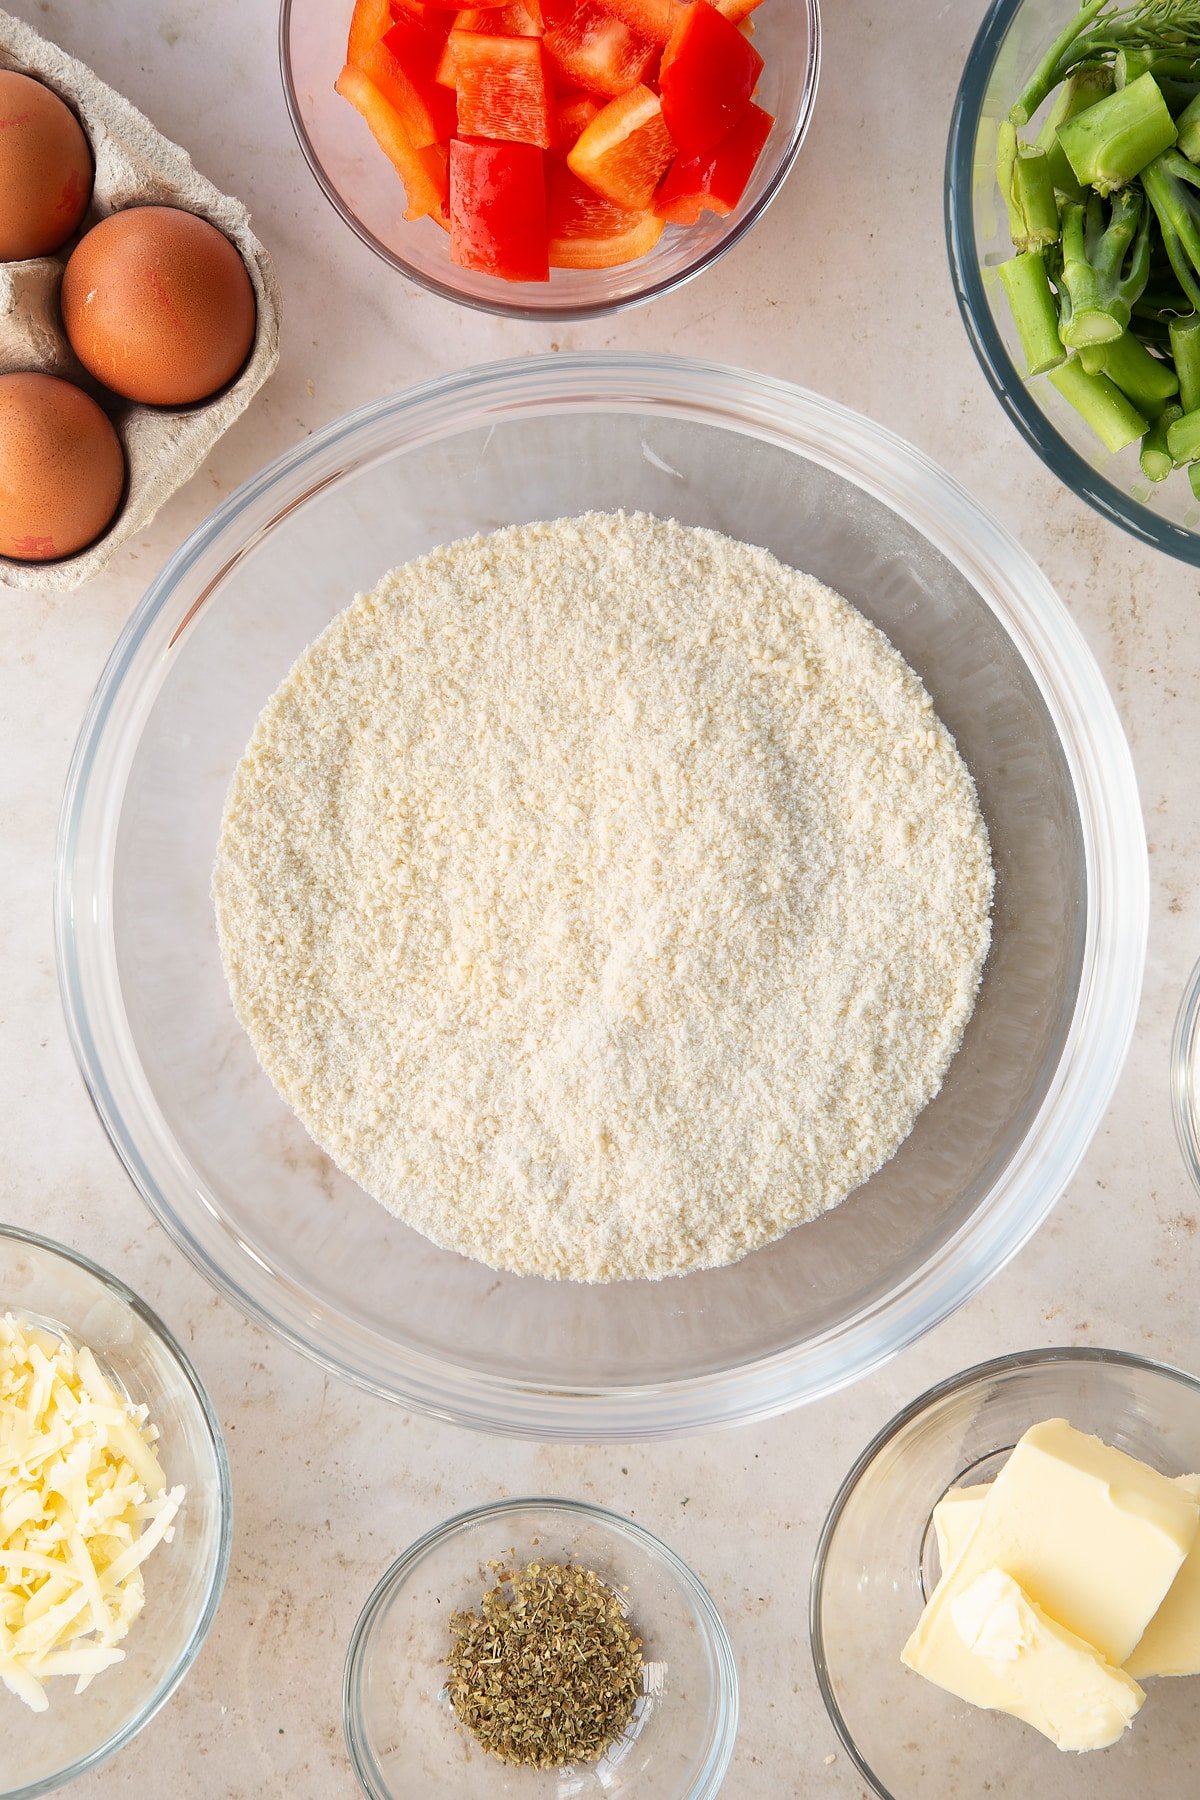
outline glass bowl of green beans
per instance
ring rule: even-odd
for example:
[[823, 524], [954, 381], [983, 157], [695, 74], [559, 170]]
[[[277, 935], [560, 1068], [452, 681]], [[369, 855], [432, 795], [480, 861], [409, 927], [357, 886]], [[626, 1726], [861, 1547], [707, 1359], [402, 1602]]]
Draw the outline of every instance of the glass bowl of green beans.
[[951, 271], [964, 323], [988, 381], [1014, 424], [1056, 476], [1102, 513], [1144, 541], [1193, 564], [1200, 564], [1200, 4], [1186, 0], [993, 0], [972, 46], [954, 107], [946, 164], [946, 222]]

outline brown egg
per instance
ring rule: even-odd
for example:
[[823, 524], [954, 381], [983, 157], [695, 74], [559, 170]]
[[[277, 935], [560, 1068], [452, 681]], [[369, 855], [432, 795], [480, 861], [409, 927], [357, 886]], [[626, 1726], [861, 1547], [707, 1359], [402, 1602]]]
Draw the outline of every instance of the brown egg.
[[13, 261], [54, 253], [77, 231], [92, 193], [93, 167], [89, 145], [79, 121], [64, 101], [42, 83], [14, 70], [0, 71], [0, 261]]
[[174, 207], [146, 206], [121, 211], [102, 221], [84, 236], [66, 264], [61, 297], [63, 322], [72, 347], [84, 366], [111, 391], [143, 404], [169, 406], [186, 405], [209, 396], [233, 378], [247, 358], [255, 333], [256, 307], [253, 289], [242, 259], [229, 240], [208, 221]]
[[69, 381], [38, 373], [0, 374], [0, 556], [33, 562], [53, 561], [81, 550], [102, 534], [118, 510], [125, 482], [124, 455], [113, 425], [95, 401]]

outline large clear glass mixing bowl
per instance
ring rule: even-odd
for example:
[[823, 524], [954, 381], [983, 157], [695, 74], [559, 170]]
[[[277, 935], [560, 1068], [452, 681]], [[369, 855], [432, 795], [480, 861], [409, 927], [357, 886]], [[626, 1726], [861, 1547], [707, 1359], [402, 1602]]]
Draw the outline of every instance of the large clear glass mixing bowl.
[[[1102, 1115], [1126, 1051], [1141, 983], [1147, 916], [1146, 852], [1130, 759], [1111, 700], [1081, 637], [1037, 568], [972, 499], [914, 450], [859, 416], [775, 380], [677, 358], [609, 356], [531, 358], [435, 381], [361, 410], [300, 445], [229, 499], [168, 563], [121, 635], [83, 725], [64, 802], [56, 898], [60, 970], [69, 1030], [100, 1116], [134, 1181], [173, 1237], [230, 1298], [334, 1370], [401, 1402], [482, 1427], [549, 1437], [630, 1438], [767, 1415], [848, 1383], [944, 1316], [1017, 1251], [1063, 1189]], [[994, 943], [974, 1017], [942, 1090], [895, 1158], [837, 1210], [732, 1267], [664, 1282], [589, 1287], [504, 1276], [437, 1248], [401, 1224], [334, 1169], [275, 1093], [234, 1017], [219, 961], [208, 885], [225, 790], [263, 704], [301, 650], [351, 598], [388, 568], [447, 540], [514, 522], [621, 506], [649, 509], [760, 544], [839, 589], [878, 623], [923, 677], [976, 777], [998, 870]]]

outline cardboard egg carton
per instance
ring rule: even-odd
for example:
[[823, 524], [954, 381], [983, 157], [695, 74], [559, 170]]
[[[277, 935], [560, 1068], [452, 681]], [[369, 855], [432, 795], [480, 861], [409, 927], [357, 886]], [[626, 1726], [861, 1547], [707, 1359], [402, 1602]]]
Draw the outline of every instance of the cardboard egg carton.
[[99, 572], [123, 542], [146, 526], [163, 502], [197, 471], [215, 443], [274, 370], [278, 357], [280, 297], [270, 258], [250, 229], [248, 210], [198, 174], [184, 150], [164, 137], [140, 112], [83, 65], [12, 16], [0, 10], [0, 66], [27, 72], [58, 93], [80, 117], [95, 161], [95, 188], [82, 231], [109, 214], [134, 204], [161, 203], [180, 207], [211, 220], [241, 251], [257, 300], [257, 327], [249, 359], [234, 382], [211, 400], [181, 409], [148, 408], [109, 395], [83, 373], [62, 330], [59, 301], [62, 273], [75, 238], [53, 256], [0, 265], [0, 373], [36, 370], [73, 379], [99, 400], [114, 423], [125, 453], [128, 472], [127, 491], [120, 512], [106, 533], [90, 547], [66, 559], [41, 565], [0, 558], [0, 582], [17, 588], [75, 589]]

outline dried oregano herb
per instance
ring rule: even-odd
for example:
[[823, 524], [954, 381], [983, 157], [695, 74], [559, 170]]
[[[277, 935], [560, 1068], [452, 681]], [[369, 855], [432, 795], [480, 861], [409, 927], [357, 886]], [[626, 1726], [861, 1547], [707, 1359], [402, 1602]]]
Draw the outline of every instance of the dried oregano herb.
[[453, 1614], [448, 1694], [458, 1717], [488, 1753], [506, 1762], [548, 1768], [598, 1759], [625, 1729], [642, 1688], [642, 1640], [631, 1631], [623, 1601], [593, 1572], [572, 1565], [531, 1563], [518, 1570], [488, 1564], [496, 1583], [482, 1595], [479, 1610]]

